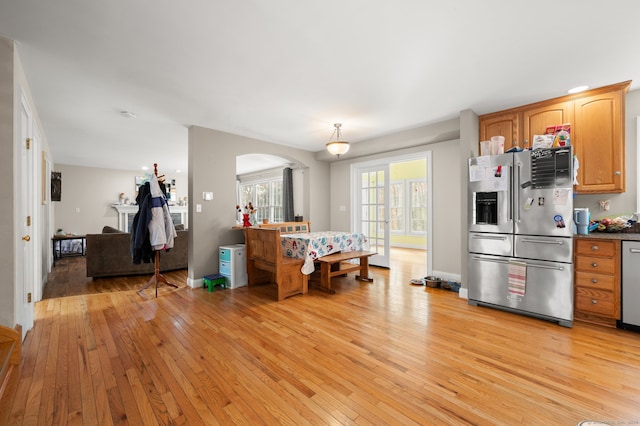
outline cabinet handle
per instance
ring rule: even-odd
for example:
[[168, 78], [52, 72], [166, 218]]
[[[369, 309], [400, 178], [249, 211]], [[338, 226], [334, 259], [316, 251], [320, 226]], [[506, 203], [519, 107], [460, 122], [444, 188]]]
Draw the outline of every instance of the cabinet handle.
[[600, 248], [596, 245], [594, 245], [590, 248], [594, 251], [600, 250], [598, 249]]
[[592, 280], [592, 284], [593, 282], [594, 284], [598, 283], [598, 279], [592, 278], [591, 282]]
[[616, 171], [614, 174], [617, 176], [620, 176], [621, 174], [621, 172], [620, 171]]
[[592, 262], [592, 267], [595, 267], [593, 268], [598, 267], [598, 265], [595, 261], [593, 264]]
[[592, 299], [591, 302], [593, 304], [597, 304], [597, 300]]

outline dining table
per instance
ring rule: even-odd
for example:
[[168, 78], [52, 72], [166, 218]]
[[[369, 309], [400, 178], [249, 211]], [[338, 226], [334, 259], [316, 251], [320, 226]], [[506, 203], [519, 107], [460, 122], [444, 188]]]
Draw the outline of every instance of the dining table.
[[315, 271], [314, 261], [319, 258], [333, 253], [360, 250], [368, 250], [368, 241], [364, 234], [360, 233], [333, 231], [323, 231], [321, 232], [299, 233], [281, 234], [282, 254], [294, 258], [304, 259], [304, 263], [301, 269], [303, 274], [308, 275]]

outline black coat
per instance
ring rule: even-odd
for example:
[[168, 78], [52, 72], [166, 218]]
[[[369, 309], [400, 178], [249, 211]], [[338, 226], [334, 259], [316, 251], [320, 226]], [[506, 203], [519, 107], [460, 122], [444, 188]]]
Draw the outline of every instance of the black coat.
[[151, 246], [149, 238], [149, 231], [148, 227], [151, 217], [151, 194], [149, 181], [140, 186], [136, 201], [139, 207], [138, 211], [135, 215], [133, 220], [131, 232], [131, 250], [132, 261], [134, 264], [147, 263], [151, 263], [154, 252]]

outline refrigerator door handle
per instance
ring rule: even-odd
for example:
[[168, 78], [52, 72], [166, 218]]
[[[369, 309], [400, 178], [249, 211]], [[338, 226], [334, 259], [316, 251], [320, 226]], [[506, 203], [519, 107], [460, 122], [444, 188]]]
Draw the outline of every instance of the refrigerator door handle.
[[[513, 200], [509, 200], [508, 207], [508, 221], [509, 221], [513, 222], [514, 218], [513, 214], [514, 212], [514, 207], [512, 201]], [[509, 163], [509, 167], [510, 179], [513, 180], [513, 165]], [[510, 190], [513, 191], [513, 188]]]
[[472, 258], [473, 260], [490, 262], [497, 263], [501, 263], [508, 264], [509, 262], [504, 260], [496, 259], [492, 259], [479, 257], [473, 256]]
[[507, 237], [503, 236], [482, 235], [473, 235], [472, 237], [473, 239], [488, 240], [503, 240], [503, 241], [507, 239]]
[[[560, 266], [552, 266], [536, 264], [527, 263], [526, 266], [528, 267], [532, 267], [542, 269], [549, 269], [553, 270], [564, 271], [565, 269], [564, 267]], [[490, 262], [497, 263], [509, 264], [509, 261], [505, 260], [496, 259], [492, 259], [474, 256], [472, 258], [473, 260]]]
[[533, 264], [527, 264], [527, 267], [532, 267], [544, 269], [551, 269], [560, 271], [564, 271], [565, 268], [560, 266], [552, 266]]
[[515, 180], [515, 184], [512, 190], [513, 191], [514, 205], [512, 206], [513, 210], [514, 222], [519, 222], [520, 220], [519, 210], [520, 206], [519, 193], [521, 183], [520, 181], [521, 167], [521, 163], [516, 163], [516, 170], [514, 180]]
[[630, 252], [633, 253], [640, 253], [640, 249], [630, 249]]
[[558, 241], [538, 240], [528, 239], [523, 239], [522, 241], [527, 243], [542, 244], [564, 245], [564, 241]]

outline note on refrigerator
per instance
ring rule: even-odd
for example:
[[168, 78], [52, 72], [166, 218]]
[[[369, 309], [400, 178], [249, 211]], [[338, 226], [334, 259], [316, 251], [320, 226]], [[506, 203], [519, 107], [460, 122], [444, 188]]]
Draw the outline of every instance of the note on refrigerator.
[[479, 157], [469, 158], [469, 181], [474, 182], [483, 181], [487, 179], [491, 171], [490, 168], [491, 163], [490, 160], [490, 156], [483, 156]]
[[569, 199], [571, 191], [571, 189], [565, 188], [555, 188], [553, 194], [553, 204], [556, 205], [566, 205]]

